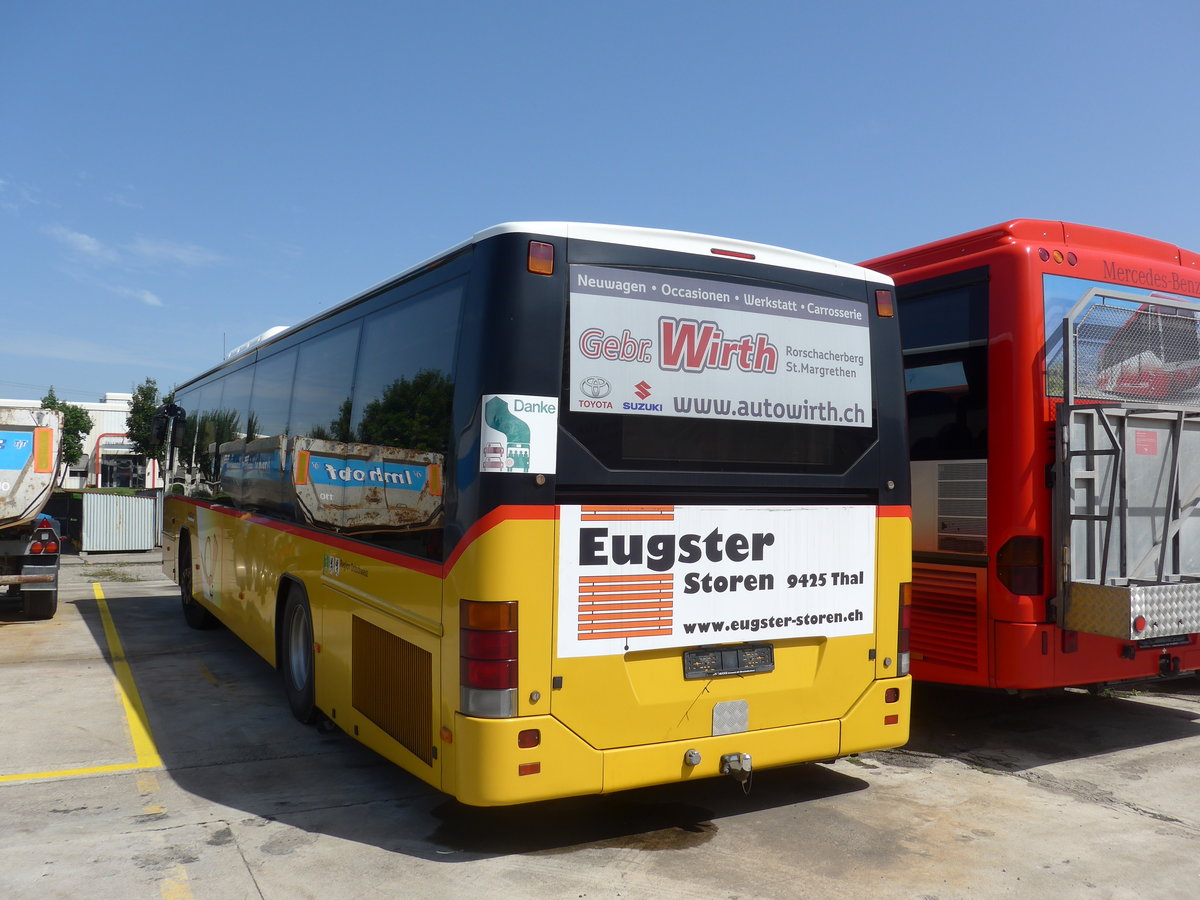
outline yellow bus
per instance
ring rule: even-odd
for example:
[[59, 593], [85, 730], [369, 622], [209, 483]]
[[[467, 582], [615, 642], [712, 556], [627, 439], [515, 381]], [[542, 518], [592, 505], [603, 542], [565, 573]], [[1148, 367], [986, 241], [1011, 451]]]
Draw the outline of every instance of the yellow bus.
[[162, 422], [171, 445], [164, 522], [165, 571], [180, 585], [184, 615], [193, 628], [223, 623], [280, 671], [291, 710], [304, 723], [325, 719], [421, 779], [467, 804], [487, 807], [730, 775], [748, 789], [753, 770], [899, 746], [910, 730], [907, 619], [911, 524], [900, 349], [890, 279], [858, 267], [776, 247], [689, 233], [589, 224], [539, 222], [499, 225], [303, 323], [248, 342], [210, 371], [179, 386]]

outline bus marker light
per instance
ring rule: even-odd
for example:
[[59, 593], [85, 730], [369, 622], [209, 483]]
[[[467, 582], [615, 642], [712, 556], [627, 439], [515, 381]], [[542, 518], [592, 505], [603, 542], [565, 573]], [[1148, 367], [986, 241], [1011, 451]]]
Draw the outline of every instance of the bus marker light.
[[875, 292], [875, 298], [877, 315], [881, 317], [894, 317], [894, 301], [892, 291], [878, 288]]
[[1146, 627], [1146, 622], [1145, 617], [1138, 615], [1133, 622], [1133, 627], [1135, 632], [1140, 633], [1144, 631]]
[[453, 743], [453, 733], [448, 727], [442, 726], [439, 733], [442, 741], [447, 744]]
[[1052, 255], [1054, 260], [1056, 264], [1060, 264], [1064, 261], [1064, 256], [1061, 251], [1055, 250]]
[[528, 271], [535, 274], [552, 275], [554, 271], [554, 245], [545, 242], [530, 241], [528, 253]]
[[900, 689], [894, 687], [886, 689], [885, 694], [885, 703], [891, 703], [898, 702], [900, 698]]
[[895, 714], [885, 716], [884, 721], [884, 725], [893, 725], [898, 724], [899, 720], [899, 716]]
[[745, 252], [729, 250], [717, 248], [711, 248], [711, 253], [715, 255], [740, 259], [751, 260], [757, 259], [755, 254]]
[[535, 762], [533, 763], [527, 763], [519, 764], [518, 771], [519, 776], [534, 775], [540, 773], [541, 769], [540, 762]]
[[541, 737], [539, 729], [526, 729], [519, 732], [517, 742], [518, 748], [527, 749], [540, 746]]

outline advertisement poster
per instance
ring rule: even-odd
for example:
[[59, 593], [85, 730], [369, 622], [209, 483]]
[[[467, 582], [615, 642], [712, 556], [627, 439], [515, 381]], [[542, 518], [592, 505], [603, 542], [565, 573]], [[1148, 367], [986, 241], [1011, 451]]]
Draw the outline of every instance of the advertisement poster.
[[810, 637], [829, 637], [872, 633], [874, 626], [875, 508], [862, 506], [830, 507], [744, 508], [683, 506], [561, 506], [560, 511], [558, 649], [559, 657], [615, 655], [637, 650]]
[[779, 289], [605, 267], [572, 265], [570, 275], [570, 410], [582, 412], [795, 422], [807, 424], [870, 427], [872, 405], [869, 316], [867, 303]]
[[481, 420], [480, 472], [555, 474], [557, 455], [558, 398], [502, 394], [482, 396]]

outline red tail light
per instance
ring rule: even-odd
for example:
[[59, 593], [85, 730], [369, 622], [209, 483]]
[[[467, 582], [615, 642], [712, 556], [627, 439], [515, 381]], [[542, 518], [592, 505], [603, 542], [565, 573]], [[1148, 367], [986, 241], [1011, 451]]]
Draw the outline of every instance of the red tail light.
[[711, 248], [711, 253], [715, 255], [740, 259], [747, 260], [755, 260], [756, 256], [752, 253], [719, 248]]
[[1042, 538], [1035, 536], [1018, 536], [1009, 539], [998, 551], [996, 559], [996, 574], [1001, 583], [1014, 594], [1035, 595], [1043, 593], [1043, 574], [1044, 548]]
[[465, 687], [481, 690], [508, 690], [516, 687], [516, 660], [484, 661], [462, 658], [460, 668], [461, 683]]
[[897, 674], [903, 676], [909, 674], [910, 666], [911, 610], [911, 597], [912, 587], [911, 583], [903, 583], [900, 587], [900, 599], [897, 655], [898, 659], [898, 669]]
[[505, 717], [514, 715], [518, 668], [517, 657], [517, 604], [511, 601], [494, 603], [460, 600], [460, 699], [463, 714], [485, 717]]

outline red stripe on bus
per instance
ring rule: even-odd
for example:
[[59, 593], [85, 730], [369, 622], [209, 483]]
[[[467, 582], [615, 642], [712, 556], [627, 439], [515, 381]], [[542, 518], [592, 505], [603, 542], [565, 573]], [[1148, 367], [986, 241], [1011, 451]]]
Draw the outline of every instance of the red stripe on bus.
[[912, 518], [912, 511], [911, 506], [876, 506], [877, 518], [890, 518], [894, 517], [901, 518]]
[[173, 496], [169, 499], [179, 500], [233, 518], [244, 520], [324, 545], [440, 578], [445, 578], [471, 543], [492, 528], [508, 520], [536, 521], [558, 519], [558, 507], [524, 506], [511, 505], [496, 508], [473, 525], [459, 543], [443, 565], [372, 545], [329, 534], [312, 528], [230, 508], [195, 498]]
[[507, 505], [496, 508], [474, 523], [452, 551], [445, 564], [445, 573], [449, 573], [462, 555], [471, 544], [490, 529], [508, 520], [535, 521], [556, 520], [558, 516], [558, 508], [554, 506], [529, 506]]
[[170, 497], [209, 510], [214, 513], [245, 521], [320, 544], [372, 559], [440, 578], [444, 577], [444, 568], [442, 564], [414, 557], [384, 548], [351, 540], [297, 524], [281, 521], [196, 499], [197, 498]]

